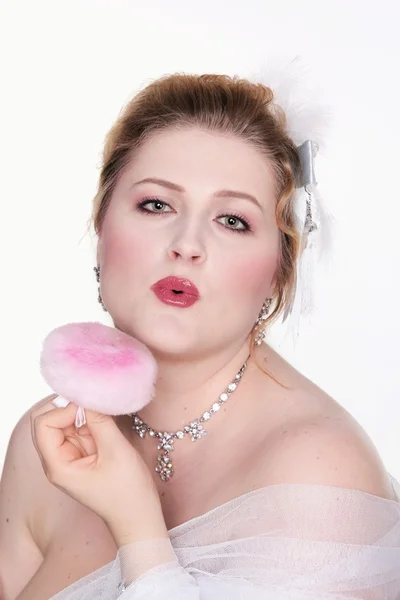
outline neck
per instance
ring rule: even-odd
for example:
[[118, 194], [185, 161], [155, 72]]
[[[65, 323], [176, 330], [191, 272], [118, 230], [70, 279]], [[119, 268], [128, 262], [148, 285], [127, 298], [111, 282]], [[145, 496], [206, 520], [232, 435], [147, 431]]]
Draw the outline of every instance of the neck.
[[235, 376], [247, 359], [250, 353], [250, 342], [248, 340], [236, 347], [223, 348], [218, 352], [210, 355], [184, 360], [158, 356], [154, 353], [158, 366], [158, 375], [154, 397], [151, 403], [139, 412], [140, 418], [150, 427], [156, 430], [174, 432], [201, 416], [218, 398]]

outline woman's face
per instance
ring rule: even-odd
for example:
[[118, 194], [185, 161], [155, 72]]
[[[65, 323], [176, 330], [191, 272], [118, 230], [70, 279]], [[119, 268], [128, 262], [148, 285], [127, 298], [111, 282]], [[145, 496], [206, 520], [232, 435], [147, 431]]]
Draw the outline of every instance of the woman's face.
[[275, 217], [274, 179], [267, 159], [250, 144], [236, 138], [195, 128], [181, 130], [167, 130], [156, 134], [140, 148], [116, 185], [99, 236], [98, 259], [101, 270], [101, 291], [104, 302], [117, 328], [137, 338], [159, 355], [194, 355], [222, 349], [229, 344], [238, 346], [245, 341], [253, 326], [264, 300], [271, 295], [279, 251], [279, 232]]

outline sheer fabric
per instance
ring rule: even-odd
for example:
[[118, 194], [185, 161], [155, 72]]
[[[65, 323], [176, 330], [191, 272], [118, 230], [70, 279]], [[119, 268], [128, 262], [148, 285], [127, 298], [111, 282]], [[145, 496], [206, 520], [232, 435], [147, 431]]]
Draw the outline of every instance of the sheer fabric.
[[[120, 549], [115, 560], [55, 595], [51, 600], [167, 600], [350, 600], [400, 600], [400, 485], [393, 480], [397, 501], [383, 499], [364, 492], [331, 486], [300, 484], [283, 484], [266, 487], [241, 496], [171, 530], [169, 540], [153, 540], [144, 546], [135, 544]], [[126, 591], [120, 588], [121, 581], [126, 583]]]

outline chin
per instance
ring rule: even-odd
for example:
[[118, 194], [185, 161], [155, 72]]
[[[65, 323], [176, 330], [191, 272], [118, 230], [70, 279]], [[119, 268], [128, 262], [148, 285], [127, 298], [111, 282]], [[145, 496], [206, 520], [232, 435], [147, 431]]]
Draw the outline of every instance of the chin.
[[193, 323], [183, 325], [178, 319], [169, 317], [156, 317], [154, 315], [147, 317], [141, 314], [141, 318], [114, 318], [114, 326], [118, 329], [140, 341], [156, 356], [167, 356], [176, 357], [191, 354], [198, 349], [199, 335], [196, 335], [197, 329], [193, 327]]

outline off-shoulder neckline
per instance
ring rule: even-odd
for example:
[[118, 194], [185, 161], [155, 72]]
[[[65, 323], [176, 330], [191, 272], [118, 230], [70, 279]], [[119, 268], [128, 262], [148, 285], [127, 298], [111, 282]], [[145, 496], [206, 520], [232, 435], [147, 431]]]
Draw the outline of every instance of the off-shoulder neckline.
[[[380, 502], [385, 504], [392, 505], [398, 510], [400, 515], [400, 483], [393, 477], [389, 474], [396, 500], [392, 500], [384, 498], [359, 490], [323, 484], [297, 483], [285, 483], [269, 485], [252, 490], [229, 500], [219, 505], [168, 530], [172, 545], [174, 540], [184, 528], [191, 528], [203, 521], [207, 521], [211, 516], [219, 511], [223, 511], [232, 507], [236, 504], [240, 505], [248, 500], [270, 491], [275, 490], [291, 489], [295, 488], [324, 489], [336, 490], [341, 493], [348, 492], [348, 493], [359, 494], [364, 498], [368, 498], [373, 502]], [[116, 559], [74, 582], [59, 592], [52, 596], [50, 600], [56, 600], [61, 593], [80, 585], [89, 578], [93, 578], [97, 574], [114, 564]]]
[[305, 487], [312, 489], [321, 488], [340, 491], [341, 493], [346, 492], [359, 494], [366, 497], [386, 503], [392, 504], [398, 507], [400, 513], [400, 484], [394, 477], [389, 474], [396, 499], [392, 500], [375, 495], [371, 493], [356, 489], [324, 484], [302, 483], [293, 482], [276, 484], [265, 486], [251, 490], [218, 505], [169, 529], [168, 532], [169, 536], [172, 537], [179, 534], [181, 529], [200, 523], [203, 520], [207, 520], [214, 514], [228, 508], [232, 505], [243, 502], [254, 497], [265, 493], [274, 489]]

